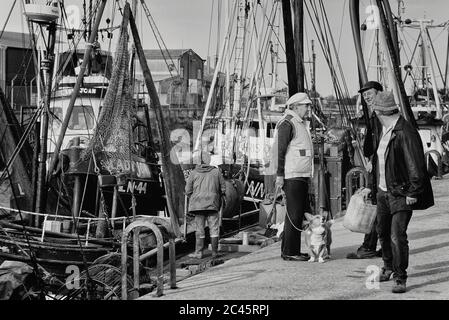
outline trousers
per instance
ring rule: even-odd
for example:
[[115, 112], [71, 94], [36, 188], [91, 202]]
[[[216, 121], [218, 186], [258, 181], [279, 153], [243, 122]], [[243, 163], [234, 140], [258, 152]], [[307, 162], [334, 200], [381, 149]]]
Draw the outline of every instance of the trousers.
[[307, 178], [302, 178], [300, 179], [285, 179], [283, 189], [286, 196], [286, 205], [287, 213], [284, 222], [284, 226], [283, 235], [281, 243], [281, 254], [291, 256], [300, 255], [301, 251], [301, 231], [297, 230], [302, 228], [302, 224], [304, 217], [304, 213], [309, 207], [307, 202], [308, 196], [308, 182]]
[[[407, 280], [407, 270], [409, 262], [409, 248], [407, 234], [407, 228], [413, 213], [405, 204], [405, 199], [399, 199], [389, 193], [378, 189], [377, 198], [377, 229], [382, 251], [382, 257], [384, 264], [384, 269], [393, 270], [393, 277], [402, 280]], [[404, 204], [399, 211], [397, 205], [398, 201]]]
[[377, 225], [377, 218], [376, 218], [373, 225], [371, 232], [365, 235], [364, 240], [362, 246], [366, 249], [370, 251], [376, 251], [378, 238]]

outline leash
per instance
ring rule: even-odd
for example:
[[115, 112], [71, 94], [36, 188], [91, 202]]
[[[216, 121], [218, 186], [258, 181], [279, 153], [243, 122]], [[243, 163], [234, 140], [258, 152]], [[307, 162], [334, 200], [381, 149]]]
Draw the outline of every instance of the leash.
[[[273, 203], [273, 206], [268, 217], [267, 218], [267, 225], [270, 220], [275, 209], [277, 196], [278, 196], [278, 193], [281, 188], [282, 187], [276, 186]], [[293, 227], [295, 229], [300, 232], [305, 232], [305, 230], [303, 230], [297, 227], [293, 222], [288, 212], [287, 205], [288, 198], [285, 196], [285, 205], [286, 215], [288, 219]]]
[[[291, 219], [289, 214], [288, 211], [287, 206], [287, 202], [285, 205], [286, 215], [288, 219], [290, 222], [290, 223], [293, 227], [295, 229], [300, 232], [306, 232], [306, 230], [301, 229], [296, 226], [295, 225]], [[286, 202], [288, 201], [287, 197], [284, 198], [286, 198]]]

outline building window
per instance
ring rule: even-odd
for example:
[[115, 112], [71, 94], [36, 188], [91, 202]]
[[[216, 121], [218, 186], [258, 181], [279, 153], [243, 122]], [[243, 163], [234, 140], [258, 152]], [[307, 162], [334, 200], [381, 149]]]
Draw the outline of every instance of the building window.
[[202, 80], [202, 74], [201, 69], [197, 69], [197, 78], [198, 80]]
[[184, 73], [184, 67], [180, 67], [180, 74], [183, 78], [187, 78], [186, 77]]

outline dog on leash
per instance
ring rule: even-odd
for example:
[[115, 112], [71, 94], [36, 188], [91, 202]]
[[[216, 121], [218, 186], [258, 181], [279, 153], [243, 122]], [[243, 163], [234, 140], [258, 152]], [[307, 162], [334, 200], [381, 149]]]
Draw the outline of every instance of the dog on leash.
[[317, 261], [320, 263], [324, 263], [326, 259], [330, 259], [330, 248], [332, 241], [331, 225], [334, 223], [334, 220], [330, 220], [326, 221], [324, 216], [320, 215], [312, 215], [308, 213], [305, 213], [306, 221], [303, 226], [305, 231], [305, 245], [309, 248], [310, 256], [309, 262], [313, 262]]

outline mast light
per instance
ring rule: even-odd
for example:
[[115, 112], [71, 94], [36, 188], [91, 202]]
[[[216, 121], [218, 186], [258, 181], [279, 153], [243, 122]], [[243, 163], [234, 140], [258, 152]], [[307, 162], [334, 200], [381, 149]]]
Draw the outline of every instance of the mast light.
[[25, 4], [25, 10], [24, 14], [26, 15], [29, 20], [39, 23], [44, 23], [49, 24], [55, 22], [60, 16], [60, 12], [57, 1], [56, 1], [49, 5], [35, 4]]

